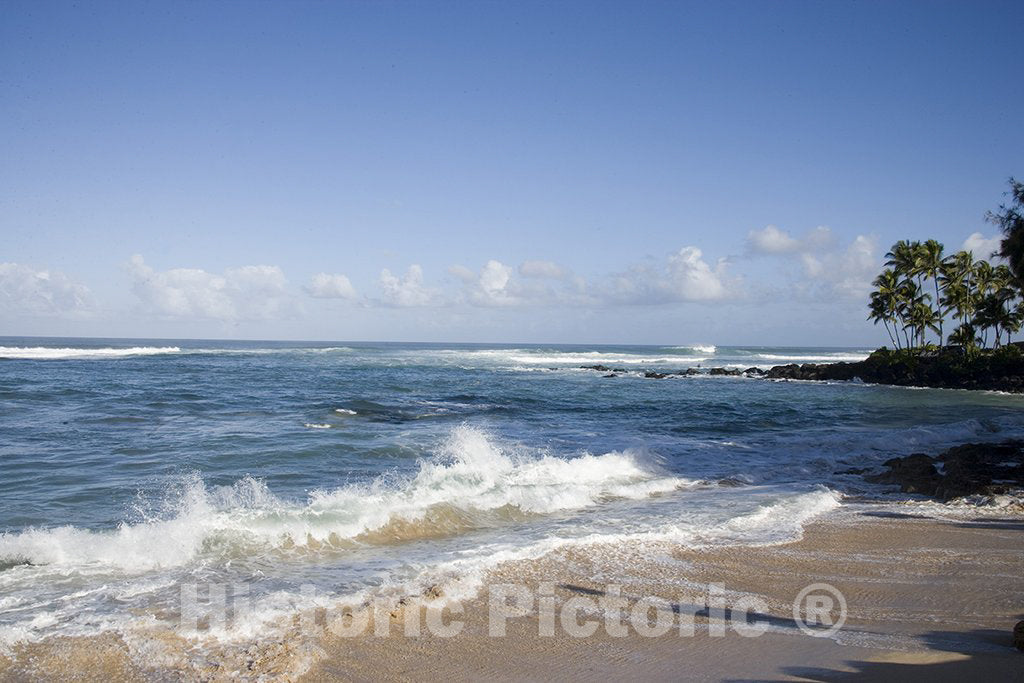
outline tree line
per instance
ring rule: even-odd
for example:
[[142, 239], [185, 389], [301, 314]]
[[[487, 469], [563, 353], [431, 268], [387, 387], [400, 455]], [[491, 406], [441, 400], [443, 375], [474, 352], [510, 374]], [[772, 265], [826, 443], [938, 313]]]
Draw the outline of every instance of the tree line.
[[893, 245], [886, 255], [885, 268], [874, 281], [869, 306], [869, 320], [883, 324], [895, 348], [899, 350], [925, 349], [934, 340], [939, 347], [946, 343], [967, 348], [997, 347], [1010, 341], [1024, 324], [1024, 183], [1010, 178], [1010, 203], [986, 215], [986, 219], [1000, 228], [1004, 236], [999, 251], [987, 256], [1003, 258], [1005, 263], [994, 264], [987, 258], [976, 259], [970, 251], [962, 251], [946, 255], [942, 244], [933, 239], [922, 242], [902, 240]]

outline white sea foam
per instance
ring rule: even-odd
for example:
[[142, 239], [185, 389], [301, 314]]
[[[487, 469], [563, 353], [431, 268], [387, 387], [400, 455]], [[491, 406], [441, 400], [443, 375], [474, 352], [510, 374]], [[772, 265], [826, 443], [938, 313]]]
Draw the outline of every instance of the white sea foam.
[[716, 353], [717, 349], [716, 345], [698, 344], [692, 344], [694, 345], [680, 346], [668, 346], [663, 348], [671, 350], [692, 351], [701, 354], [706, 354], [710, 355]]
[[332, 425], [324, 423], [305, 423], [304, 426], [311, 429], [330, 429]]
[[805, 522], [840, 506], [841, 495], [822, 486], [810, 493], [784, 498], [775, 502], [759, 506], [757, 510], [731, 519], [723, 525], [727, 529], [745, 534], [754, 533], [743, 538], [746, 543], [763, 542], [778, 542], [787, 540], [801, 532]]
[[811, 355], [790, 355], [768, 354], [759, 353], [752, 356], [758, 359], [790, 363], [793, 362], [840, 362], [842, 361], [853, 362], [865, 360], [870, 353], [838, 353]]
[[349, 353], [356, 350], [350, 347], [339, 346], [335, 347], [291, 347], [269, 348], [248, 348], [244, 347], [234, 348], [185, 348], [183, 353], [210, 355], [257, 355], [280, 354], [320, 354]]
[[801, 538], [805, 523], [841, 506], [841, 495], [823, 486], [809, 492], [785, 494], [742, 515], [717, 519], [699, 514], [644, 530], [621, 532], [600, 532], [572, 537], [553, 535], [525, 545], [487, 545], [463, 556], [423, 570], [417, 578], [409, 583], [424, 587], [441, 582], [445, 582], [445, 597], [460, 600], [472, 598], [477, 594], [491, 569], [505, 562], [536, 559], [565, 547], [593, 547], [599, 555], [615, 554], [615, 550], [627, 544], [679, 544], [691, 547], [708, 547], [726, 545], [767, 545], [787, 542]]
[[[694, 355], [651, 354], [605, 351], [561, 351], [553, 349], [518, 349], [489, 349], [457, 350], [449, 349], [418, 351], [405, 354], [403, 359], [407, 362], [446, 363], [468, 368], [475, 367], [510, 367], [557, 366], [591, 364], [619, 364], [623, 365], [696, 363], [707, 360], [706, 356]], [[389, 364], [395, 362], [392, 358], [385, 361]]]
[[615, 364], [633, 365], [659, 363], [699, 362], [707, 360], [706, 357], [695, 355], [690, 356], [674, 355], [652, 355], [608, 352], [555, 352], [533, 353], [508, 351], [496, 352], [471, 352], [480, 357], [489, 356], [499, 360], [504, 360], [519, 364], [538, 364], [547, 365], [599, 363], [604, 364], [610, 363]]
[[394, 478], [382, 478], [372, 483], [312, 492], [306, 505], [278, 500], [262, 482], [247, 477], [231, 487], [208, 488], [196, 477], [191, 478], [174, 507], [160, 518], [133, 524], [124, 523], [113, 531], [89, 531], [68, 526], [0, 534], [0, 561], [69, 566], [81, 569], [114, 568], [131, 573], [186, 564], [202, 553], [244, 552], [244, 548], [317, 548], [375, 531], [396, 520], [419, 521], [438, 505], [469, 512], [486, 512], [512, 507], [524, 514], [539, 515], [591, 506], [610, 498], [642, 498], [694, 484], [689, 480], [663, 475], [629, 451], [564, 459], [502, 448], [480, 430], [462, 426], [454, 431], [437, 456], [421, 462], [417, 474], [395, 485]]
[[[204, 632], [203, 637], [226, 641], [265, 637], [299, 610], [360, 603], [368, 596], [405, 596], [440, 583], [448, 600], [475, 595], [491, 570], [504, 561], [532, 559], [566, 546], [596, 546], [597, 556], [612, 560], [627, 543], [679, 543], [692, 546], [781, 542], [799, 536], [806, 521], [839, 505], [839, 496], [824, 488], [801, 493], [755, 487], [726, 493], [663, 472], [641, 453], [625, 451], [565, 459], [502, 443], [482, 431], [464, 426], [454, 430], [433, 458], [422, 460], [417, 471], [405, 478], [383, 477], [368, 485], [354, 485], [313, 492], [304, 504], [279, 499], [260, 481], [248, 477], [229, 487], [209, 487], [194, 474], [167, 498], [169, 507], [154, 517], [104, 532], [65, 527], [0, 535], [0, 561], [28, 561], [34, 565], [0, 573], [0, 592], [36, 597], [38, 588], [53, 584], [59, 592], [41, 599], [38, 607], [0, 619], [0, 647], [57, 633], [90, 634], [113, 629], [129, 637], [153, 626], [155, 618], [139, 616], [125, 604], [147, 609], [147, 596], [170, 595], [186, 576], [205, 576], [238, 565], [246, 577], [246, 560], [275, 557], [274, 566], [338, 547], [346, 559], [354, 546], [364, 553], [371, 544], [391, 542], [381, 530], [396, 527], [402, 531], [434, 523], [437, 512], [453, 511], [456, 519], [473, 521], [479, 512], [493, 520], [514, 509], [515, 529], [482, 540], [395, 547], [391, 556], [404, 558], [400, 566], [375, 570], [363, 580], [350, 583], [351, 569], [332, 593], [306, 594], [291, 585], [254, 595], [255, 607], [226, 628]], [[49, 623], [35, 621], [32, 615], [42, 609], [55, 616]], [[73, 584], [80, 588], [69, 593], [59, 587]], [[419, 538], [436, 538], [430, 528]], [[685, 488], [684, 496], [664, 495]], [[648, 498], [662, 496], [650, 509]], [[651, 514], [636, 516], [640, 506]]]
[[154, 355], [178, 353], [182, 350], [178, 347], [139, 347], [117, 348], [77, 348], [67, 347], [63, 348], [47, 347], [0, 347], [0, 358], [45, 360], [50, 359], [66, 359], [111, 358], [146, 355]]
[[353, 416], [358, 414], [357, 411], [344, 408], [337, 408], [333, 411], [338, 414], [345, 415]]

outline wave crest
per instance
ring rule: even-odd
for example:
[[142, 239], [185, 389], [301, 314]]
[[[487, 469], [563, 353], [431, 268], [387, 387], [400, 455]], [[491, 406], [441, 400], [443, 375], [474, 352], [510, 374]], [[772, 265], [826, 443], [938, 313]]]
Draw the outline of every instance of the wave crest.
[[435, 457], [421, 461], [418, 472], [403, 481], [384, 476], [367, 485], [350, 485], [327, 491], [313, 491], [304, 505], [278, 499], [263, 482], [248, 477], [228, 487], [206, 487], [197, 474], [187, 478], [175, 503], [154, 518], [134, 524], [123, 523], [114, 531], [90, 531], [69, 526], [0, 535], [0, 563], [17, 562], [65, 565], [83, 569], [110, 568], [133, 572], [184, 565], [203, 554], [245, 555], [267, 549], [309, 550], [363, 543], [382, 543], [434, 537], [528, 517], [587, 507], [615, 498], [639, 499], [680, 488], [693, 482], [660, 473], [629, 451], [562, 459], [549, 455], [538, 455], [516, 447], [502, 447], [481, 430], [463, 426], [455, 429]]
[[0, 347], [0, 358], [17, 359], [31, 359], [46, 360], [50, 359], [95, 358], [111, 358], [146, 355], [153, 355], [179, 353], [180, 347], [139, 347], [117, 348], [78, 348], [66, 347], [62, 348], [48, 347]]

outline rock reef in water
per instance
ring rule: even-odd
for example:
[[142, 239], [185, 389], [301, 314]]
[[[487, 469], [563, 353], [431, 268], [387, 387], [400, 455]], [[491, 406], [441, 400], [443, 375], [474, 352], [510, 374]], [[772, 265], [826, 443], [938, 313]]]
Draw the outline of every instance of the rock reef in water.
[[[775, 366], [768, 370], [752, 367], [742, 370], [735, 368], [714, 367], [709, 369], [688, 368], [675, 371], [666, 370], [632, 369], [634, 373], [649, 379], [664, 379], [671, 376], [691, 376], [698, 375], [761, 378], [775, 380], [847, 381], [857, 380], [870, 383], [903, 386], [987, 390], [1024, 393], [1024, 351], [1015, 344], [998, 349], [969, 353], [955, 346], [924, 353], [895, 352], [884, 348], [876, 351], [863, 361], [852, 362], [791, 364]], [[581, 368], [618, 375], [631, 374], [629, 370], [597, 364], [581, 366]]]
[[970, 355], [959, 349], [949, 348], [930, 354], [911, 354], [880, 349], [863, 361], [826, 364], [791, 364], [773, 367], [764, 376], [769, 379], [821, 380], [848, 381], [857, 378], [864, 382], [902, 386], [994, 390], [1019, 393], [1024, 391], [1024, 354], [1016, 345], [1001, 349]]
[[974, 443], [955, 446], [935, 457], [920, 453], [888, 460], [883, 464], [888, 470], [882, 473], [865, 475], [864, 479], [871, 483], [899, 485], [901, 492], [919, 494], [945, 501], [971, 495], [1000, 495], [1024, 488], [1024, 442], [1015, 440], [1001, 443]]

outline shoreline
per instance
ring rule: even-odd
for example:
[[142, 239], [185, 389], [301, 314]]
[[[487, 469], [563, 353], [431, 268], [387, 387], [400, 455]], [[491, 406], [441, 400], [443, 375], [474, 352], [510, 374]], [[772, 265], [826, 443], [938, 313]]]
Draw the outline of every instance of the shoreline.
[[[387, 617], [389, 636], [376, 636], [371, 628], [355, 637], [341, 637], [325, 627], [309, 631], [309, 624], [325, 618], [322, 613], [298, 617], [290, 634], [244, 646], [225, 644], [202, 648], [171, 633], [126, 638], [112, 633], [96, 637], [60, 638], [20, 647], [14, 660], [0, 658], [0, 679], [51, 678], [88, 670], [91, 675], [138, 681], [178, 677], [215, 681], [238, 678], [307, 681], [326, 679], [371, 680], [584, 678], [598, 676], [704, 680], [740, 679], [805, 680], [957, 680], [985, 675], [1004, 680], [1019, 673], [1024, 656], [1012, 648], [1014, 623], [1024, 616], [1024, 516], [934, 504], [852, 502], [807, 524], [801, 539], [776, 545], [693, 548], [665, 542], [572, 547], [557, 550], [534, 560], [512, 560], [491, 570], [480, 595], [439, 612], [449, 598], [439, 591], [427, 594], [426, 610], [400, 604]], [[503, 583], [521, 585], [540, 596], [543, 584], [552, 584], [554, 609], [561, 610], [571, 601], [593, 603], [577, 612], [577, 621], [557, 622], [552, 636], [541, 636], [540, 601], [522, 614], [505, 618], [506, 636], [487, 635], [491, 620], [488, 590]], [[795, 628], [793, 601], [803, 587], [824, 581], [843, 593], [849, 608], [844, 627], [831, 637], [812, 637]], [[597, 601], [617, 590], [630, 609], [642, 599], [663, 600], [672, 605], [676, 621], [666, 634], [647, 638], [632, 627], [621, 637], [610, 635], [602, 621], [608, 614]], [[748, 638], [728, 624], [743, 599], [762, 601], [744, 623], [764, 624], [764, 634]], [[445, 638], [422, 626], [432, 611], [441, 623], [464, 622], [459, 634]], [[721, 585], [725, 612], [708, 611], [708, 585]], [[577, 638], [564, 626], [593, 620], [603, 625], [592, 634]], [[692, 615], [692, 636], [679, 631], [685, 614]], [[415, 638], [403, 634], [413, 617], [421, 625]]]
[[[553, 637], [541, 637], [538, 611], [507, 621], [508, 635], [503, 638], [489, 637], [483, 619], [490, 604], [482, 597], [466, 605], [464, 633], [449, 639], [425, 636], [412, 643], [402, 637], [327, 640], [324, 644], [325, 655], [303, 678], [308, 681], [331, 675], [355, 680], [424, 678], [469, 679], [561, 678], [578, 679], [595, 676], [703, 680], [735, 679], [858, 680], [956, 680], [987, 675], [1003, 681], [1019, 674], [1024, 656], [1012, 648], [1012, 627], [1023, 611], [1024, 580], [1019, 571], [1024, 551], [1024, 518], [979, 516], [949, 521], [862, 506], [808, 524], [802, 539], [781, 545], [669, 550], [667, 558], [636, 564], [631, 579], [621, 582], [621, 594], [634, 602], [638, 596], [659, 595], [678, 604], [700, 600], [699, 584], [721, 583], [727, 596], [756, 596], [767, 602], [767, 633], [747, 638], [727, 628], [722, 636], [713, 635], [716, 619], [696, 613], [694, 636], [682, 636], [673, 630], [660, 637], [644, 637], [633, 631], [613, 638], [602, 627], [589, 637], [577, 638], [556, 630]], [[602, 591], [600, 561], [580, 548], [497, 570], [492, 580], [554, 580], [558, 604], [582, 597], [596, 598]], [[792, 600], [806, 584], [825, 580], [846, 594], [850, 618], [834, 638], [809, 637], [792, 627]]]
[[816, 363], [792, 363], [770, 366], [752, 366], [745, 369], [722, 367], [704, 369], [692, 368], [660, 371], [641, 368], [629, 369], [611, 367], [601, 364], [579, 366], [580, 369], [602, 372], [607, 379], [625, 374], [636, 374], [648, 379], [664, 379], [672, 377], [725, 376], [773, 380], [826, 381], [858, 381], [871, 385], [923, 388], [993, 391], [1014, 394], [1024, 394], [1024, 346], [1014, 344], [1006, 347], [986, 350], [978, 355], [971, 356], [958, 349], [947, 347], [929, 354], [912, 355], [904, 351], [894, 352], [884, 347], [876, 350], [863, 360]]

